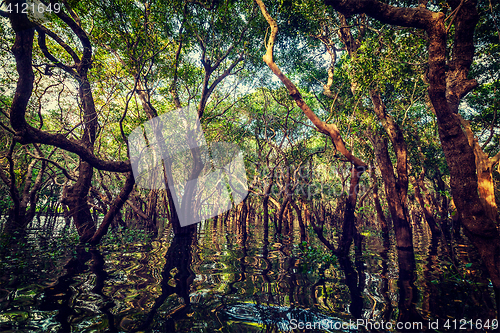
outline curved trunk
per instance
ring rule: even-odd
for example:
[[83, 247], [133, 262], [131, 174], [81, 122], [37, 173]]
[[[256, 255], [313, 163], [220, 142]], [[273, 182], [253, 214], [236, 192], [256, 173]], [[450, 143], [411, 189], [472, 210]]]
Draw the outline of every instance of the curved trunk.
[[413, 246], [413, 241], [408, 208], [408, 175], [407, 146], [400, 128], [391, 115], [387, 112], [384, 104], [378, 91], [371, 90], [370, 95], [374, 108], [375, 113], [381, 122], [392, 144], [396, 157], [396, 162], [397, 178], [395, 175], [393, 165], [389, 156], [387, 143], [385, 139], [380, 137], [376, 137], [372, 139], [373, 144], [375, 148], [375, 154], [385, 184], [386, 196], [393, 221], [393, 225], [396, 237], [398, 252], [399, 266], [401, 274], [409, 274], [413, 275], [416, 267]]
[[[80, 164], [78, 170], [78, 177], [76, 183], [69, 187], [63, 197], [63, 202], [69, 207], [71, 216], [79, 235], [81, 243], [86, 243], [91, 239], [96, 230], [96, 222], [93, 218], [88, 203], [88, 199], [92, 180], [94, 172], [92, 166], [88, 163], [80, 159]], [[87, 74], [90, 64], [85, 64], [83, 58], [78, 67], [79, 81], [79, 96], [82, 104], [84, 129], [83, 136], [80, 141], [81, 145], [93, 152], [97, 129], [98, 125], [96, 112], [90, 84], [88, 80]]]

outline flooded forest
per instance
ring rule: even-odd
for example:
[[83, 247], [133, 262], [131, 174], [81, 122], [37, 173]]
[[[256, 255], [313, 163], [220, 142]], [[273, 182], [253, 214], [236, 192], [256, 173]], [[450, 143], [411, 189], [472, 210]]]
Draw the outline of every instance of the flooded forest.
[[500, 3], [492, 0], [79, 0], [3, 0], [0, 7], [0, 332], [500, 332]]

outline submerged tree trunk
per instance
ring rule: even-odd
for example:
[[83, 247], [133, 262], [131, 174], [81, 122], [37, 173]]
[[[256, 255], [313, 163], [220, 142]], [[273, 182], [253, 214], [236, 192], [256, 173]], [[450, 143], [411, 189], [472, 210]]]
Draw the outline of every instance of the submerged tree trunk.
[[438, 224], [431, 209], [433, 203], [429, 199], [429, 195], [425, 186], [424, 180], [423, 170], [421, 174], [418, 178], [412, 177], [415, 193], [417, 200], [423, 211], [425, 219], [433, 235], [439, 235], [441, 232]]
[[401, 180], [398, 172], [398, 179], [396, 179], [391, 161], [388, 152], [386, 139], [379, 137], [373, 138], [373, 140], [378, 164], [381, 171], [385, 186], [386, 196], [393, 223], [396, 239], [398, 252], [399, 266], [400, 270], [405, 271], [401, 274], [414, 274], [415, 270], [415, 262], [412, 237], [412, 230], [410, 224], [407, 202], [407, 180]]
[[304, 221], [302, 217], [302, 213], [300, 209], [295, 201], [292, 201], [291, 203], [296, 212], [299, 225], [300, 233], [300, 239], [301, 243], [307, 241], [307, 238], [306, 227], [304, 223]]
[[[63, 197], [63, 203], [69, 207], [71, 216], [80, 237], [80, 243], [86, 243], [91, 239], [96, 230], [96, 221], [93, 219], [88, 202], [89, 193], [94, 172], [93, 167], [87, 162], [80, 160], [80, 164], [78, 170], [78, 177], [76, 183], [68, 188]], [[90, 67], [91, 59], [90, 61], [91, 53], [87, 55], [87, 58], [82, 59], [78, 67], [79, 83], [79, 96], [82, 104], [84, 129], [83, 136], [79, 143], [90, 151], [94, 151], [94, 145], [98, 125], [97, 120], [97, 112], [96, 112], [90, 84], [88, 80], [87, 73]]]
[[[367, 167], [367, 164], [352, 154], [345, 145], [339, 130], [335, 124], [322, 121], [305, 102], [296, 86], [293, 83], [280, 69], [275, 63], [273, 58], [274, 46], [278, 31], [278, 26], [276, 22], [269, 14], [262, 0], [255, 0], [271, 29], [269, 39], [266, 43], [266, 52], [263, 58], [264, 61], [272, 71], [280, 80], [284, 84], [290, 95], [294, 100], [297, 105], [314, 125], [319, 132], [329, 136], [336, 148], [353, 166], [356, 171], [357, 179], [351, 180], [351, 186], [357, 190], [356, 186], [359, 182], [359, 179]], [[346, 237], [343, 237], [343, 247], [345, 247], [347, 240], [351, 243], [352, 239], [345, 238], [352, 234], [354, 220], [353, 216], [357, 198], [357, 194], [353, 193], [353, 195], [348, 197], [346, 204], [350, 206], [349, 210], [344, 214], [344, 227], [348, 227]], [[322, 224], [321, 226], [321, 233], [320, 239], [325, 239], [322, 235]], [[325, 244], [331, 249], [332, 245]], [[315, 229], [318, 233], [320, 229]]]
[[379, 188], [378, 187], [378, 181], [375, 173], [375, 169], [373, 165], [372, 165], [370, 169], [371, 178], [373, 183], [373, 198], [376, 211], [377, 215], [377, 218], [384, 236], [384, 239], [388, 237], [388, 230], [389, 230], [386, 218], [381, 205], [380, 200], [378, 193]]
[[449, 200], [446, 194], [446, 187], [445, 183], [442, 178], [443, 177], [438, 168], [433, 179], [432, 179], [435, 186], [437, 190], [436, 192], [437, 210], [438, 208], [439, 219], [444, 220], [448, 219], [449, 209]]
[[426, 31], [428, 38], [428, 94], [437, 119], [439, 136], [450, 173], [450, 185], [461, 223], [467, 236], [478, 250], [484, 262], [497, 293], [500, 293], [500, 235], [497, 228], [498, 212], [494, 213], [496, 218], [491, 219], [489, 207], [485, 206], [479, 194], [478, 173], [474, 152], [462, 128], [460, 120], [457, 115], [462, 98], [477, 86], [477, 81], [468, 77], [470, 68], [474, 57], [474, 31], [479, 18], [477, 11], [477, 1], [472, 0], [467, 2], [449, 1], [451, 9], [456, 11], [451, 22], [454, 26], [453, 46], [449, 58], [448, 35], [449, 29], [445, 25], [445, 13], [428, 10], [425, 5], [414, 8], [397, 7], [375, 0], [366, 1], [356, 0], [339, 1], [335, 0], [324, 0], [325, 4], [330, 6], [346, 15], [351, 15], [363, 13], [387, 24], [422, 29]]
[[359, 169], [353, 166], [351, 170], [350, 186], [348, 196], [345, 201], [344, 216], [342, 232], [342, 237], [340, 243], [340, 249], [339, 247], [340, 254], [346, 256], [349, 252], [350, 246], [354, 238], [356, 225], [356, 220], [355, 211], [357, 199], [359, 188], [359, 182], [362, 174], [364, 173], [365, 169], [364, 167], [359, 168]]
[[248, 212], [247, 199], [246, 199], [242, 202], [241, 213], [239, 217], [239, 219], [235, 222], [239, 224], [238, 237], [238, 243], [242, 245], [246, 244], [247, 236], [247, 228]]

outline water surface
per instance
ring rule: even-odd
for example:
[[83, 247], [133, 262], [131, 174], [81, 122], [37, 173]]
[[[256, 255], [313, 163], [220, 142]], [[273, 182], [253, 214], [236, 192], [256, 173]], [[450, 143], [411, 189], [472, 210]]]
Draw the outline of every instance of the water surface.
[[[67, 232], [50, 239], [32, 236], [24, 244], [3, 250], [0, 277], [0, 331], [10, 332], [323, 332], [373, 331], [400, 331], [395, 326], [402, 318], [409, 323], [421, 323], [423, 331], [432, 331], [429, 324], [438, 322], [440, 331], [454, 331], [453, 326], [443, 327], [447, 323], [451, 325], [466, 321], [459, 331], [481, 331], [477, 324], [495, 319], [495, 307], [491, 287], [482, 272], [476, 253], [464, 239], [448, 246], [442, 239], [431, 239], [428, 233], [421, 231], [415, 240], [417, 265], [416, 278], [414, 282], [399, 276], [394, 241], [389, 237], [385, 239], [378, 230], [362, 227], [363, 248], [352, 252], [349, 258], [337, 258], [331, 255], [310, 230], [306, 242], [301, 242], [298, 225], [285, 236], [275, 237], [273, 229], [268, 230], [265, 242], [263, 226], [258, 222], [248, 221], [245, 229], [230, 222], [214, 227], [212, 222], [201, 223], [195, 236], [191, 238], [173, 238], [168, 228], [160, 239], [150, 240], [145, 234], [135, 231], [123, 232], [107, 237], [103, 245], [96, 247], [76, 246], [74, 236]], [[493, 330], [482, 327], [482, 331], [488, 332]]]

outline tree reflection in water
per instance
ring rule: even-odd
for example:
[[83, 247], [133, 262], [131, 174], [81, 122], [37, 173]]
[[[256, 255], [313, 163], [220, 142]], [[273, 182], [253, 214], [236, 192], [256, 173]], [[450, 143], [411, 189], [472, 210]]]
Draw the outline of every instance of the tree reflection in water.
[[[132, 243], [121, 246], [106, 246], [99, 248], [77, 247], [73, 258], [67, 259], [62, 274], [55, 269], [25, 285], [20, 279], [3, 288], [12, 295], [0, 301], [0, 329], [22, 331], [36, 327], [53, 332], [85, 331], [110, 332], [192, 332], [195, 326], [199, 331], [250, 332], [293, 331], [290, 322], [318, 322], [324, 319], [332, 324], [365, 319], [375, 321], [426, 322], [451, 316], [458, 318], [494, 319], [495, 306], [491, 288], [481, 283], [485, 277], [471, 275], [478, 270], [478, 261], [471, 260], [470, 275], [459, 276], [450, 269], [453, 263], [449, 261], [449, 246], [445, 246], [442, 238], [430, 237], [415, 240], [418, 271], [410, 272], [400, 269], [398, 263], [404, 262], [404, 251], [396, 251], [394, 240], [386, 233], [365, 235], [355, 243], [363, 245], [346, 257], [339, 257], [331, 261], [328, 251], [311, 236], [307, 242], [308, 254], [298, 246], [304, 238], [296, 221], [286, 213], [282, 222], [284, 234], [274, 241], [274, 227], [263, 219], [253, 219], [249, 209], [248, 213], [232, 217], [223, 216], [200, 224], [197, 232], [170, 238], [166, 235], [149, 246]], [[450, 247], [462, 263], [475, 255], [464, 243], [454, 243]], [[17, 267], [12, 274], [27, 276], [27, 272], [41, 271], [40, 261], [33, 260], [25, 268]], [[26, 318], [15, 323], [6, 323], [5, 318], [16, 315], [21, 318], [20, 312]], [[29, 299], [24, 293], [28, 290], [39, 290]], [[10, 272], [3, 272], [4, 280]]]
[[179, 300], [181, 304], [168, 312], [163, 320], [158, 323], [157, 329], [161, 329], [162, 332], [176, 332], [176, 321], [185, 317], [190, 310], [190, 287], [194, 279], [195, 275], [191, 267], [192, 253], [191, 255], [193, 236], [189, 233], [184, 235], [174, 236], [165, 257], [166, 261], [162, 272], [161, 289], [161, 295], [156, 299], [152, 308], [147, 315], [144, 321], [135, 331], [147, 331], [152, 324], [159, 309], [164, 303], [168, 297], [175, 294]]

